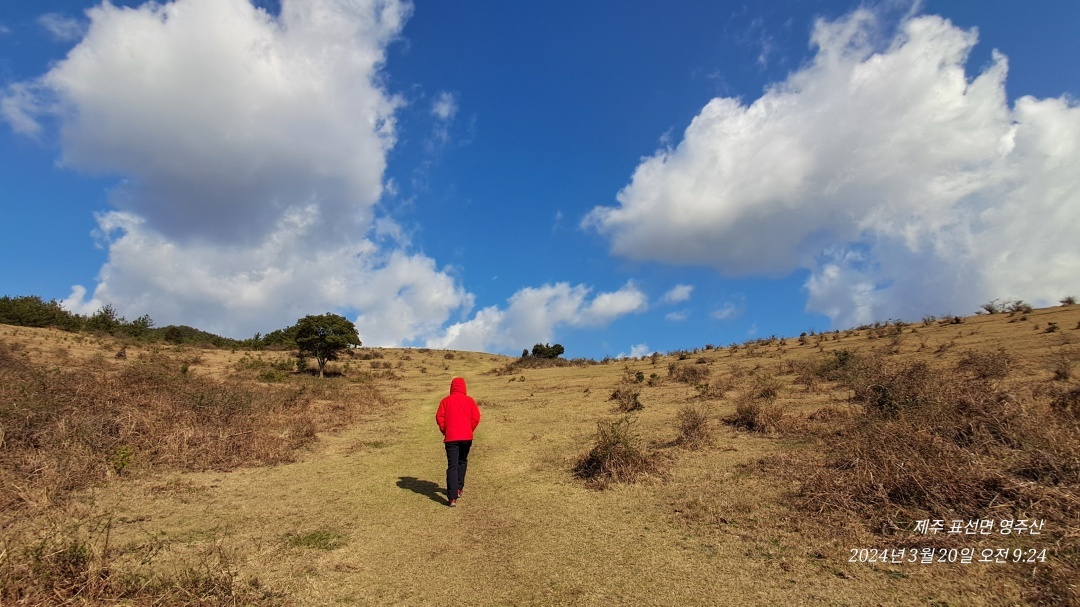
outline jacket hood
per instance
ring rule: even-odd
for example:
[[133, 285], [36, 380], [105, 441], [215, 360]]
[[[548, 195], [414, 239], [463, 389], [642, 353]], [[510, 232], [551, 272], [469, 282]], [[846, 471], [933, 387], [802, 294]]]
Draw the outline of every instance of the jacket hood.
[[465, 379], [458, 377], [452, 380], [450, 388], [450, 393], [452, 394], [456, 393], [467, 394]]

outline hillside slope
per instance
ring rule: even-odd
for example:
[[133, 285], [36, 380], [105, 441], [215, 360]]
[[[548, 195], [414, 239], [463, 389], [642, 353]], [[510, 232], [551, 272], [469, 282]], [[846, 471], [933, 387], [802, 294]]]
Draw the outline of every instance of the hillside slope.
[[[851, 390], [835, 381], [807, 379], [806, 369], [839, 357], [833, 353], [874, 354], [891, 365], [919, 361], [956, 375], [970, 352], [1006, 353], [1010, 368], [994, 384], [1031, 408], [1077, 387], [1076, 377], [1054, 379], [1080, 357], [1080, 306], [1070, 306], [1017, 315], [998, 314], [907, 326], [887, 325], [799, 338], [773, 339], [644, 359], [552, 368], [508, 368], [513, 359], [488, 354], [419, 350], [379, 350], [377, 359], [351, 358], [333, 393], [321, 395], [325, 405], [361, 397], [360, 388], [377, 387], [386, 398], [348, 425], [322, 433], [290, 463], [215, 471], [140, 470], [137, 475], [114, 475], [67, 500], [43, 501], [4, 523], [11, 536], [26, 538], [79, 520], [96, 557], [106, 556], [113, 571], [143, 572], [145, 579], [202, 566], [227, 572], [236, 593], [257, 591], [268, 604], [430, 605], [459, 602], [481, 605], [717, 605], [801, 604], [810, 605], [1001, 605], [1073, 600], [1066, 582], [1049, 598], [1034, 591], [1039, 564], [851, 563], [852, 549], [909, 547], [918, 537], [882, 534], [850, 513], [799, 508], [796, 497], [807, 476], [790, 462], [820, 467], [825, 435], [811, 414], [826, 407], [837, 416], [852, 415]], [[610, 483], [602, 490], [575, 477], [573, 467], [595, 443], [598, 422], [621, 419], [611, 395], [620, 386], [636, 391], [642, 408], [631, 416], [642, 447], [656, 467], [633, 483]], [[467, 489], [457, 509], [447, 509], [442, 491], [445, 463], [433, 411], [454, 376], [465, 377], [484, 414], [470, 461]], [[36, 365], [88, 366], [107, 374], [152, 354], [148, 348], [129, 346], [125, 361], [112, 357], [119, 344], [51, 331], [0, 327], [3, 345]], [[188, 373], [258, 383], [262, 370], [287, 354], [162, 349], [156, 353], [184, 363]], [[1023, 546], [1049, 548], [1058, 580], [1075, 573], [1077, 518], [1074, 481], [1055, 484], [1066, 517]], [[780, 412], [774, 426], [757, 433], [725, 423], [764, 386], [776, 393], [762, 402]], [[679, 445], [679, 416], [688, 403], [707, 413], [712, 441], [700, 450]], [[1007, 538], [977, 538], [956, 544], [978, 548], [1020, 545]], [[86, 523], [104, 516], [110, 521], [107, 539]], [[9, 563], [30, 545], [7, 545]], [[685, 382], [678, 379], [681, 367], [702, 369]], [[312, 381], [291, 375], [283, 384]]]

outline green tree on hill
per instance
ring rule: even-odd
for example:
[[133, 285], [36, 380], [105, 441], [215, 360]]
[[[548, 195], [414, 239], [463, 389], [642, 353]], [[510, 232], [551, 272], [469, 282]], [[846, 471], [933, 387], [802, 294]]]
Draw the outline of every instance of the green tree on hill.
[[560, 344], [549, 345], [536, 343], [532, 350], [532, 356], [538, 358], [548, 358], [552, 359], [557, 358], [562, 355], [565, 351], [564, 347]]
[[87, 319], [84, 325], [85, 329], [95, 333], [106, 334], [111, 334], [127, 321], [124, 318], [119, 316], [111, 304], [106, 304]]
[[351, 346], [360, 346], [361, 342], [354, 323], [339, 315], [328, 313], [321, 315], [310, 315], [300, 319], [295, 326], [295, 341], [302, 357], [307, 355], [317, 359], [320, 378], [324, 377], [324, 368], [327, 361], [336, 360], [339, 352]]
[[79, 329], [83, 322], [82, 318], [63, 309], [62, 305], [55, 300], [45, 301], [40, 296], [21, 296], [11, 297], [6, 295], [0, 298], [0, 324], [33, 327], [56, 327], [64, 330], [75, 331]]

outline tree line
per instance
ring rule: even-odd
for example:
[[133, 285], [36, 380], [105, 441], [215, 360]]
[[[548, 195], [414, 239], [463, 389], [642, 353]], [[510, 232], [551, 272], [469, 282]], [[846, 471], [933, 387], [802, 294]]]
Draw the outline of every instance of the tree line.
[[[91, 315], [83, 315], [66, 310], [55, 300], [46, 301], [38, 296], [1, 296], [0, 301], [0, 324], [41, 328], [52, 327], [71, 332], [86, 332], [145, 342], [161, 341], [176, 345], [208, 345], [221, 348], [234, 348], [252, 350], [279, 349], [298, 349], [301, 356], [309, 356], [316, 359], [321, 377], [326, 361], [337, 359], [337, 354], [348, 347], [360, 347], [361, 341], [353, 323], [342, 316], [330, 313], [304, 316], [291, 326], [241, 340], [224, 337], [184, 325], [172, 325], [157, 327], [149, 315], [145, 314], [131, 321], [119, 315], [111, 305], [107, 304]], [[560, 344], [536, 343], [531, 350], [523, 349], [522, 358], [556, 359], [562, 356], [566, 349]]]

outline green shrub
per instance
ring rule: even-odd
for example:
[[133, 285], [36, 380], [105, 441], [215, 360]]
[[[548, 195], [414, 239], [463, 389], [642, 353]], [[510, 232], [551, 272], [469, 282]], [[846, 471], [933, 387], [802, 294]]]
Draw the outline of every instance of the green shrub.
[[22, 296], [16, 297], [2, 296], [0, 300], [0, 324], [31, 327], [55, 327], [70, 331], [76, 331], [80, 329], [83, 322], [83, 318], [64, 310], [60, 303], [54, 300], [46, 302], [37, 296]]
[[565, 350], [561, 344], [556, 344], [552, 345], [548, 344], [542, 344], [536, 343], [532, 350], [531, 356], [537, 358], [548, 358], [552, 359], [561, 357]]

